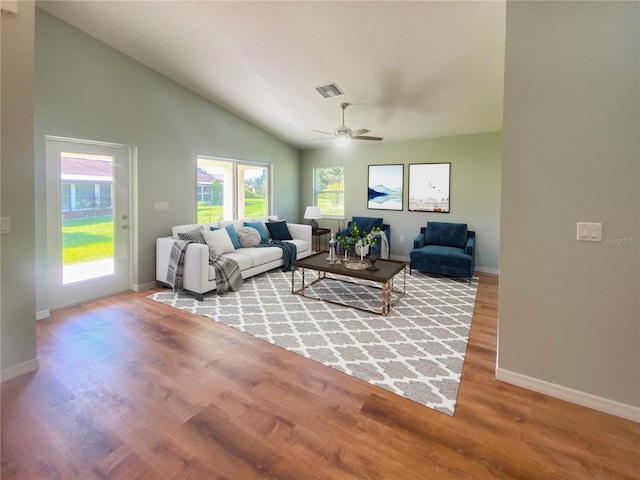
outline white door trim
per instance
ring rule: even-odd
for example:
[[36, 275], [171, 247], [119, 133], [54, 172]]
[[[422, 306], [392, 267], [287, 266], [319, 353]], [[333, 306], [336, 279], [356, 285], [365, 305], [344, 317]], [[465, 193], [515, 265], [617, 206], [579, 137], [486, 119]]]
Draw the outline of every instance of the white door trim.
[[[47, 210], [47, 269], [48, 273], [49, 311], [100, 298], [131, 289], [133, 260], [132, 255], [133, 224], [131, 216], [132, 208], [132, 166], [135, 149], [131, 146], [111, 143], [53, 136], [46, 136]], [[73, 145], [90, 153], [98, 153], [108, 151], [114, 158], [114, 181], [115, 189], [111, 190], [114, 201], [113, 219], [117, 242], [114, 246], [114, 262], [115, 274], [72, 284], [62, 285], [62, 258], [60, 200], [60, 169], [59, 154], [62, 149], [74, 149]], [[122, 220], [122, 215], [126, 215], [126, 220]], [[126, 232], [121, 229], [126, 224]], [[115, 182], [116, 175], [119, 181]]]

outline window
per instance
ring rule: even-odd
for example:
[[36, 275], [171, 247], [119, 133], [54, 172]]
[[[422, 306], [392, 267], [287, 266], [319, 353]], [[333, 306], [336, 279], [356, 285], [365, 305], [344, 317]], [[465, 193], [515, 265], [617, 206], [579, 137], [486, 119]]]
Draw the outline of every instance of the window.
[[72, 195], [71, 193], [72, 189], [72, 185], [68, 183], [63, 183], [61, 186], [61, 194], [62, 212], [66, 212], [72, 210]]
[[319, 206], [324, 217], [331, 217], [344, 218], [344, 167], [316, 167], [314, 170], [314, 199], [315, 205]]
[[214, 157], [198, 156], [197, 161], [197, 193], [198, 209], [197, 213], [198, 223], [204, 223], [243, 218], [250, 218], [268, 215], [270, 210], [269, 179], [271, 165], [219, 159]]

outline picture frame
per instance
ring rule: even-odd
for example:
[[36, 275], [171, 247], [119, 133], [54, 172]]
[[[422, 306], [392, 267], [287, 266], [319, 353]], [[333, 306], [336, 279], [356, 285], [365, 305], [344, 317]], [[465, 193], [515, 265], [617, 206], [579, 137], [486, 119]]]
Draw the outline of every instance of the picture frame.
[[386, 164], [384, 165], [368, 165], [368, 174], [367, 208], [377, 210], [389, 210], [402, 211], [404, 207], [403, 201], [404, 195], [404, 164]]
[[409, 211], [419, 212], [450, 213], [450, 191], [451, 163], [422, 163], [418, 164], [409, 164], [408, 207]]

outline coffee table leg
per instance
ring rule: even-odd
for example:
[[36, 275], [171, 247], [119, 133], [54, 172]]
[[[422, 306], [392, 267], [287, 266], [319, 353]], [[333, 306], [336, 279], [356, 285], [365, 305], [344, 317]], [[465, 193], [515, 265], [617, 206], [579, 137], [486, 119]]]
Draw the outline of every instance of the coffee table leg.
[[392, 280], [383, 284], [382, 291], [382, 315], [385, 316], [388, 314], [391, 308], [391, 296]]

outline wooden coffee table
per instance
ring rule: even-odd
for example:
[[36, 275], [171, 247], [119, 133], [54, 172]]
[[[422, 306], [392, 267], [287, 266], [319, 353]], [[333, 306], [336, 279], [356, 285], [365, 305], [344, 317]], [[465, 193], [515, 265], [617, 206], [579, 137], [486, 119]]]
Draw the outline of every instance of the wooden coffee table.
[[[401, 261], [379, 259], [374, 265], [379, 269], [374, 271], [363, 269], [359, 270], [347, 268], [344, 263], [336, 264], [329, 264], [326, 252], [309, 256], [293, 262], [292, 277], [292, 293], [306, 297], [381, 315], [386, 316], [404, 295], [406, 290], [406, 264]], [[362, 285], [381, 290], [381, 310], [362, 308], [318, 297], [307, 295], [305, 289], [319, 281], [340, 281]], [[307, 269], [317, 272], [317, 278], [305, 286], [305, 273]], [[403, 272], [403, 281], [402, 290], [394, 290], [394, 277]], [[302, 278], [302, 287], [296, 290], [295, 277], [295, 268], [300, 269]], [[365, 280], [380, 285], [380, 287], [360, 282], [358, 280]], [[326, 277], [327, 272], [337, 277]]]

